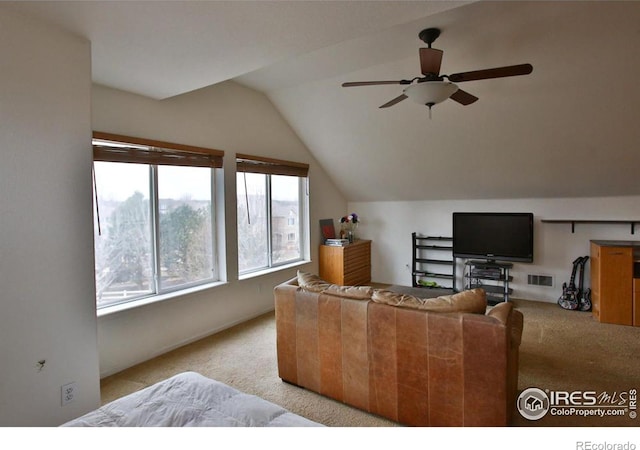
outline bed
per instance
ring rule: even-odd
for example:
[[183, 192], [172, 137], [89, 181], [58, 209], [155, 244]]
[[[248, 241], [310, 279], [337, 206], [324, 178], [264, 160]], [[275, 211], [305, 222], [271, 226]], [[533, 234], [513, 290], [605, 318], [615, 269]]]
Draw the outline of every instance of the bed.
[[309, 427], [322, 425], [295, 414], [275, 404], [256, 396], [247, 394], [218, 381], [206, 377], [195, 372], [185, 372], [104, 405], [97, 409], [62, 425], [66, 427]]

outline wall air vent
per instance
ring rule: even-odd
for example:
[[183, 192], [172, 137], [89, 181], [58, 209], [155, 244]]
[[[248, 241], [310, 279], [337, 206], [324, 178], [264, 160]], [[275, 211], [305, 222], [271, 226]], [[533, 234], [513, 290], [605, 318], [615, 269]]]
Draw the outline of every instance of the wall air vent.
[[554, 285], [553, 281], [554, 281], [552, 276], [543, 275], [539, 275], [529, 274], [528, 277], [528, 284], [531, 285], [544, 286], [549, 287], [553, 287]]

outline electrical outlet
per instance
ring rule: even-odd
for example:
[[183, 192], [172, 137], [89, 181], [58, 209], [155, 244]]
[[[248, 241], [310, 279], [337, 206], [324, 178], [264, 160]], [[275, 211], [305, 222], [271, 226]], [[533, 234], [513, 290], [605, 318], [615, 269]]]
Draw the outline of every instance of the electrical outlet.
[[72, 382], [65, 385], [61, 386], [61, 399], [62, 407], [74, 401], [77, 393], [76, 382]]

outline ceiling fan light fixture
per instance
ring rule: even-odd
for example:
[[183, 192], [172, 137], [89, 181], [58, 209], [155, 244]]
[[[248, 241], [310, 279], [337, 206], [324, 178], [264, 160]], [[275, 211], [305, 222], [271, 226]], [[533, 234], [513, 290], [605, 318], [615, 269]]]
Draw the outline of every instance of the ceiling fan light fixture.
[[458, 86], [456, 84], [446, 81], [428, 81], [425, 82], [414, 84], [404, 89], [403, 93], [413, 101], [422, 105], [426, 105], [430, 107], [446, 100], [458, 90]]

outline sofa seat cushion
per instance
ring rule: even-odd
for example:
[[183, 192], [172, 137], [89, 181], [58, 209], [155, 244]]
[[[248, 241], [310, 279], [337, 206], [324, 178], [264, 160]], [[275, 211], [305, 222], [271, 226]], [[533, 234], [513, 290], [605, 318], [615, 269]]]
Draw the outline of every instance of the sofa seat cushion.
[[375, 289], [372, 296], [372, 301], [398, 307], [409, 308], [437, 312], [450, 313], [455, 312], [485, 314], [487, 306], [486, 294], [483, 289], [477, 288], [478, 289], [467, 290], [450, 295], [441, 296], [433, 298], [421, 298], [411, 295], [399, 293], [384, 289]]
[[316, 275], [300, 271], [297, 272], [298, 285], [303, 289], [312, 292], [320, 293], [358, 300], [370, 300], [374, 290], [371, 286], [342, 286], [329, 283]]

